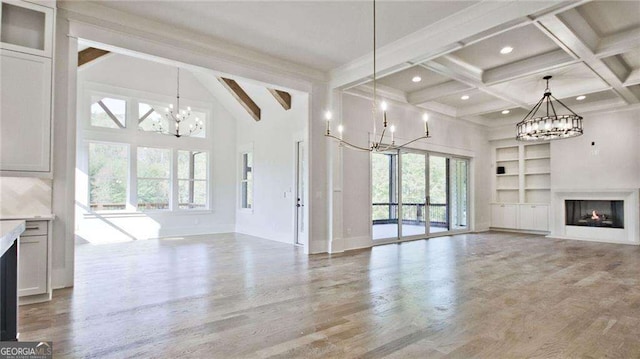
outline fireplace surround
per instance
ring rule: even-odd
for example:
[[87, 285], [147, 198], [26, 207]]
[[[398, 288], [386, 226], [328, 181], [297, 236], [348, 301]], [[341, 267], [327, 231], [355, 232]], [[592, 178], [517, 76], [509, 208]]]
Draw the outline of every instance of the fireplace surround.
[[550, 233], [548, 237], [553, 238], [571, 239], [626, 244], [640, 245], [640, 189], [552, 189], [550, 208]]

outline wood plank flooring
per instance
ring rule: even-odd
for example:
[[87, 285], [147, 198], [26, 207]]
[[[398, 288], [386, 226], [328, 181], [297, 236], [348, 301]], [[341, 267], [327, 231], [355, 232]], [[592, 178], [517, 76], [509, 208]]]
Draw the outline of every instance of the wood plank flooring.
[[301, 248], [243, 235], [216, 235], [93, 246], [83, 245], [77, 248], [76, 287], [55, 292], [52, 302], [20, 307], [21, 340], [53, 340], [55, 358], [457, 358], [640, 358], [640, 247], [549, 239], [539, 236], [494, 232], [446, 237], [383, 246], [336, 255], [304, 255]]

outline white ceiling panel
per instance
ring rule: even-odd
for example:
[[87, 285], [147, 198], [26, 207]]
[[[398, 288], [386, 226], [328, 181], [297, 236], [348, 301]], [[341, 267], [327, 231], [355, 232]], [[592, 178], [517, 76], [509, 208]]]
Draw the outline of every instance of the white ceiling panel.
[[634, 28], [640, 27], [640, 1], [634, 0], [629, 1], [596, 1], [590, 2], [581, 6], [576, 9], [585, 19], [594, 30], [600, 37], [608, 36], [617, 33]]
[[[461, 110], [463, 110], [486, 103], [500, 101], [499, 99], [486, 93], [476, 89], [472, 89], [468, 91], [456, 94], [444, 96], [434, 100], [436, 102], [442, 104]], [[462, 96], [466, 96], [465, 95], [470, 97], [466, 100], [462, 100]], [[507, 107], [511, 105], [505, 102], [504, 106]]]
[[557, 98], [562, 98], [606, 90], [610, 87], [601, 79], [592, 72], [584, 63], [579, 63], [548, 71], [543, 74], [537, 74], [521, 78], [507, 82], [490, 86], [494, 89], [503, 93], [507, 93], [511, 96], [517, 98], [526, 103], [536, 103], [543, 95], [545, 88], [545, 81], [542, 76], [549, 75], [554, 76], [550, 81], [550, 86], [552, 94]]
[[640, 69], [640, 47], [630, 51], [621, 55], [621, 56], [623, 60], [630, 69]]
[[517, 108], [509, 108], [503, 109], [509, 111], [509, 113], [505, 114], [502, 113], [503, 110], [487, 113], [479, 116], [486, 120], [491, 120], [507, 118], [513, 118], [522, 119], [528, 113], [530, 109], [524, 109], [515, 107]]
[[[481, 69], [486, 70], [549, 52], [559, 48], [552, 40], [533, 25], [527, 25], [495, 36], [463, 48], [453, 53], [453, 55], [464, 61]], [[500, 50], [507, 46], [513, 47], [513, 51], [508, 54], [501, 54]]]
[[[378, 80], [378, 83], [381, 84], [398, 89], [407, 93], [412, 92], [449, 81], [449, 78], [431, 71], [421, 66], [414, 66], [407, 69], [387, 76]], [[416, 83], [411, 80], [416, 76], [420, 76], [421, 81]]]

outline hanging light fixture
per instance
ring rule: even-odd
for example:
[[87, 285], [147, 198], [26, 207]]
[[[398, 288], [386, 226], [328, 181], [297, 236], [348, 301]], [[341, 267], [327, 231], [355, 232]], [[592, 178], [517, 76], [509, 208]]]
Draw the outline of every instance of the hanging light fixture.
[[[532, 141], [562, 139], [580, 136], [583, 132], [582, 122], [583, 118], [577, 114], [552, 95], [549, 86], [549, 81], [553, 76], [546, 76], [542, 79], [546, 80], [546, 88], [543, 96], [538, 102], [516, 127], [517, 134], [515, 139], [525, 141]], [[558, 115], [552, 101], [554, 100], [571, 113], [570, 114]], [[546, 115], [535, 117], [537, 112], [544, 103], [546, 110]]]
[[[373, 107], [372, 111], [373, 131], [373, 140], [368, 147], [356, 145], [344, 140], [343, 136], [344, 128], [341, 123], [338, 127], [338, 136], [331, 134], [331, 127], [332, 113], [328, 110], [325, 115], [326, 123], [326, 129], [325, 136], [338, 141], [339, 145], [348, 148], [356, 150], [374, 152], [382, 152], [390, 150], [399, 149], [422, 139], [430, 138], [428, 124], [428, 114], [423, 114], [422, 118], [424, 122], [424, 134], [421, 136], [400, 145], [395, 145], [395, 136], [396, 126], [392, 124], [390, 126], [387, 117], [387, 103], [383, 101], [380, 106], [382, 111], [382, 129], [379, 136], [377, 132], [376, 120], [378, 112], [377, 101], [377, 79], [376, 74], [377, 70], [376, 63], [376, 1], [373, 0]], [[385, 142], [385, 136], [389, 129], [390, 137], [390, 142]]]
[[165, 109], [165, 116], [168, 122], [167, 129], [158, 121], [153, 124], [155, 130], [161, 133], [178, 137], [185, 137], [194, 135], [203, 129], [203, 121], [197, 117], [187, 126], [186, 122], [190, 120], [191, 116], [191, 108], [187, 106], [186, 111], [180, 107], [180, 68], [177, 68], [177, 86], [176, 105], [175, 110], [173, 104], [169, 104], [169, 107]]

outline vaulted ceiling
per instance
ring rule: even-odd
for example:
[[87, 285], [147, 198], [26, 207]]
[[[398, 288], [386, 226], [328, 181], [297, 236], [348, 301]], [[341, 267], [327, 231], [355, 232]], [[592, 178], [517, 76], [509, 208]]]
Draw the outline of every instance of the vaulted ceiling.
[[[488, 125], [500, 125], [518, 121], [542, 95], [545, 86], [542, 76], [552, 75], [551, 88], [553, 94], [578, 112], [640, 103], [640, 1], [583, 1], [521, 1], [515, 2], [479, 1], [379, 1], [378, 6], [378, 87], [382, 96], [459, 118]], [[285, 60], [327, 72], [333, 87], [364, 96], [371, 94], [372, 65], [372, 29], [371, 3], [367, 1], [227, 1], [221, 2], [165, 1], [100, 1], [100, 5], [213, 37]], [[512, 52], [501, 54], [504, 47], [512, 47]]]

